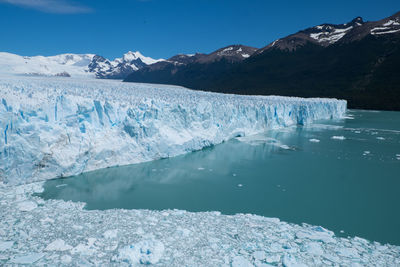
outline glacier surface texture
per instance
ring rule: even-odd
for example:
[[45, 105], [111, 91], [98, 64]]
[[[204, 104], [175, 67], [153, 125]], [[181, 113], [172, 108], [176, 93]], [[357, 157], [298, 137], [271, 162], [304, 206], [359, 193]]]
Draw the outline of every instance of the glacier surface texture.
[[113, 166], [130, 164], [174, 156], [220, 143], [233, 137], [250, 135], [260, 133], [268, 129], [298, 124], [305, 124], [317, 119], [338, 118], [344, 116], [346, 109], [346, 101], [333, 99], [307, 99], [291, 97], [265, 96], [248, 96], [228, 95], [190, 90], [180, 87], [161, 85], [135, 84], [101, 80], [87, 79], [15, 77], [3, 77], [0, 82], [0, 179], [7, 184], [17, 184], [73, 175], [97, 169]]

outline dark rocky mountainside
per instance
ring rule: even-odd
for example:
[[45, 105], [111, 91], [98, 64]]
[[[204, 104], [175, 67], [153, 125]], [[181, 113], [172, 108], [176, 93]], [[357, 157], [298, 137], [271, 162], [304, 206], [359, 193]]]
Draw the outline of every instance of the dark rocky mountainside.
[[[172, 63], [161, 62], [143, 68], [129, 75], [124, 81], [160, 83], [180, 85], [195, 89], [228, 93], [269, 95], [269, 94], [311, 97], [334, 97], [348, 100], [349, 108], [359, 108], [393, 110], [400, 110], [400, 12], [382, 20], [371, 22], [364, 22], [360, 16], [345, 24], [323, 24], [300, 31], [294, 34], [275, 41], [263, 48], [251, 53], [249, 57], [241, 60], [233, 60], [229, 58], [223, 57], [212, 60], [203, 60], [211, 55], [197, 54], [195, 61], [184, 56], [180, 62], [178, 58]], [[224, 48], [211, 54], [231, 51]], [[158, 68], [153, 65], [165, 64]]]

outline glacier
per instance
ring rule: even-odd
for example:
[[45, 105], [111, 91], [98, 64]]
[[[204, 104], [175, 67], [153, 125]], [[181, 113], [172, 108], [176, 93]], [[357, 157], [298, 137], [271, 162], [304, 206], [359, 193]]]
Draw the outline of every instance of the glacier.
[[0, 79], [0, 180], [7, 184], [18, 184], [60, 177], [70, 176], [102, 168], [136, 163], [174, 156], [217, 144], [238, 136], [247, 136], [264, 132], [268, 129], [283, 127], [295, 124], [305, 124], [319, 119], [342, 118], [346, 111], [346, 101], [333, 99], [268, 96], [243, 96], [222, 94], [191, 90], [177, 86], [123, 83], [119, 81], [46, 77], [17, 77], [5, 76]]
[[238, 96], [194, 91], [180, 87], [159, 85], [127, 84], [115, 81], [79, 79], [10, 77], [0, 77], [0, 265], [9, 266], [23, 265], [40, 266], [52, 265], [63, 266], [137, 266], [141, 265], [172, 266], [386, 266], [400, 266], [400, 247], [368, 241], [358, 237], [339, 238], [325, 228], [306, 224], [298, 225], [281, 221], [277, 218], [269, 218], [248, 214], [224, 215], [219, 212], [190, 212], [179, 210], [84, 210], [85, 204], [59, 200], [43, 200], [34, 194], [43, 192], [43, 180], [111, 166], [133, 163], [181, 154], [219, 143], [237, 136], [246, 138], [269, 129], [308, 123], [318, 119], [342, 118], [346, 111], [346, 101], [331, 99], [307, 99], [283, 97]]

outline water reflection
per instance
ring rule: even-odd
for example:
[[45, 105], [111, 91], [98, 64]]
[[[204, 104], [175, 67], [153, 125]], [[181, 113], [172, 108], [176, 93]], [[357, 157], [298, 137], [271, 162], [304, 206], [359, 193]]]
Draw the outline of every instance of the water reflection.
[[[52, 180], [45, 183], [45, 191], [40, 195], [47, 200], [51, 198], [87, 202], [87, 209], [131, 208], [150, 209], [182, 209], [192, 211], [202, 211], [217, 210], [225, 214], [250, 213], [279, 218], [286, 221], [297, 223], [307, 223], [324, 226], [339, 234], [342, 229], [345, 235], [358, 235], [368, 239], [400, 244], [400, 215], [397, 211], [397, 205], [400, 201], [400, 155], [400, 113], [384, 112], [375, 113], [353, 111], [349, 119], [335, 121], [321, 122], [308, 126], [300, 126], [271, 131], [261, 135], [241, 138], [196, 152], [168, 159], [164, 159], [146, 163], [105, 169], [83, 174], [72, 178]], [[343, 136], [345, 139], [332, 139], [332, 136]], [[321, 140], [315, 142], [309, 140]]]

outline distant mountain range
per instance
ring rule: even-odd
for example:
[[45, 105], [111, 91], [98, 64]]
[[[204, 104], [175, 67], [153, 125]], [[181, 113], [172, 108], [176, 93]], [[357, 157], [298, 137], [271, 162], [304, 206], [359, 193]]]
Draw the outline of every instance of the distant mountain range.
[[277, 40], [260, 49], [242, 45], [231, 45], [217, 50], [209, 54], [198, 53], [194, 54], [180, 54], [165, 60], [146, 57], [139, 52], [128, 52], [121, 57], [111, 60], [95, 54], [64, 54], [46, 57], [41, 56], [25, 57], [9, 53], [0, 53], [0, 74], [11, 74], [41, 76], [86, 77], [113, 79], [123, 79], [127, 82], [136, 82], [170, 84], [185, 86], [193, 89], [238, 94], [281, 95], [311, 97], [334, 97], [348, 100], [349, 108], [400, 110], [400, 11], [392, 16], [379, 21], [365, 22], [360, 16], [345, 24], [321, 24]]
[[0, 52], [0, 74], [9, 74], [26, 75], [39, 76], [88, 77], [122, 79], [134, 71], [149, 65], [164, 60], [162, 59], [155, 60], [149, 57], [145, 57], [139, 52], [129, 52], [125, 54], [121, 58], [117, 58], [111, 61], [98, 55], [92, 54], [64, 54], [46, 57], [42, 56], [35, 56], [31, 57], [21, 56], [9, 53]]
[[235, 45], [222, 48], [210, 54], [178, 55], [167, 60], [146, 66], [130, 74], [124, 81], [131, 82], [144, 82], [180, 85], [195, 89], [238, 94], [285, 95], [309, 97], [335, 97], [348, 100], [350, 108], [360, 108], [394, 110], [400, 110], [400, 12], [387, 18], [372, 22], [364, 22], [362, 18], [358, 17], [345, 24], [323, 24], [303, 30], [275, 41], [265, 47], [258, 49], [240, 45]]

